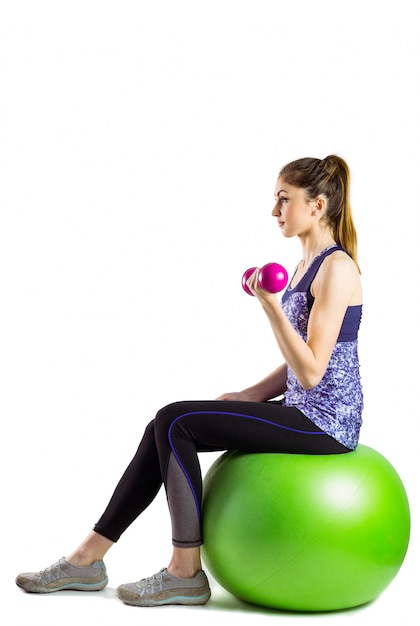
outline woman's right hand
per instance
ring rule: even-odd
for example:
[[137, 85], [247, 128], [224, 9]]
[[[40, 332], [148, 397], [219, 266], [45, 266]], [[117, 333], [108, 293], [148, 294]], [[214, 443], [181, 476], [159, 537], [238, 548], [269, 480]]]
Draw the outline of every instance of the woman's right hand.
[[216, 400], [227, 401], [246, 401], [246, 399], [244, 396], [244, 392], [228, 392], [230, 393], [225, 393], [216, 398]]
[[285, 393], [286, 389], [287, 371], [287, 367], [285, 363], [283, 363], [266, 377], [261, 381], [238, 392], [233, 392], [225, 393], [216, 398], [217, 400], [226, 401], [262, 402], [275, 398]]

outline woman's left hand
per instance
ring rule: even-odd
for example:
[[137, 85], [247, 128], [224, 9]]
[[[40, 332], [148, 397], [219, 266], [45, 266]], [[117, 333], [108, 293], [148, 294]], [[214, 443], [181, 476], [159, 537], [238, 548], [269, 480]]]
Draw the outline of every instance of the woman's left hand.
[[262, 268], [256, 268], [255, 270], [248, 279], [246, 283], [247, 286], [254, 296], [258, 298], [260, 302], [264, 302], [267, 303], [271, 301], [277, 303], [278, 303], [278, 294], [269, 293], [262, 288], [258, 279], [260, 270]]

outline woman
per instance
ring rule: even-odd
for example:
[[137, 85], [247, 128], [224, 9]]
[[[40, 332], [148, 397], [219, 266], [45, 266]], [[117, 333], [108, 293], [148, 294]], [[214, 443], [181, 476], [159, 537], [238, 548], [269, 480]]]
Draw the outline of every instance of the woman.
[[298, 236], [302, 246], [302, 258], [279, 305], [277, 295], [263, 291], [258, 282], [258, 268], [246, 284], [262, 305], [285, 363], [255, 385], [239, 392], [224, 394], [214, 401], [180, 402], [164, 407], [148, 425], [135, 455], [118, 484], [104, 513], [84, 541], [69, 555], [41, 572], [20, 574], [15, 581], [25, 591], [43, 593], [66, 589], [99, 590], [108, 583], [103, 557], [125, 530], [152, 501], [164, 483], [171, 517], [173, 553], [168, 566], [155, 575], [118, 587], [118, 595], [125, 603], [140, 606], [152, 606], [166, 604], [204, 604], [210, 597], [209, 583], [201, 565], [201, 502], [202, 482], [197, 452], [237, 449], [242, 451], [317, 454], [335, 454], [348, 452], [357, 446], [362, 419], [363, 396], [360, 381], [357, 345], [362, 306], [362, 293], [356, 251], [356, 237], [349, 200], [349, 171], [346, 162], [334, 155], [324, 159], [306, 158], [291, 162], [281, 170], [275, 189], [275, 205], [272, 213], [285, 237]]

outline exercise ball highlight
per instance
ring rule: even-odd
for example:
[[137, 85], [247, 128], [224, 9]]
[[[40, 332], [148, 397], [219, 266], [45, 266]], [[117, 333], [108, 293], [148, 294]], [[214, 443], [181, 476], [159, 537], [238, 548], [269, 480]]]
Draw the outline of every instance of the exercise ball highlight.
[[360, 444], [355, 451], [334, 455], [315, 455], [226, 452], [215, 461], [205, 476], [203, 495], [203, 558], [208, 569], [219, 584], [239, 599], [262, 606], [293, 611], [331, 611], [354, 607], [372, 601], [392, 582], [403, 562], [408, 546], [410, 530], [410, 512], [406, 491], [394, 467], [378, 451]]

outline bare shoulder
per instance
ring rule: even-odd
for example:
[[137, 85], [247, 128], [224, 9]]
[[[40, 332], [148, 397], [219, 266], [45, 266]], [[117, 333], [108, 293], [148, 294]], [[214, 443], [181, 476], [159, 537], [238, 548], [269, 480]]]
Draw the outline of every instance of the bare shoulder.
[[351, 257], [345, 252], [341, 250], [337, 250], [325, 258], [321, 266], [323, 268], [327, 270], [327, 272], [338, 273], [342, 272], [345, 273], [355, 273], [358, 277], [359, 273], [357, 267], [355, 263]]
[[325, 258], [313, 283], [315, 298], [316, 296], [316, 291], [328, 292], [330, 290], [346, 292], [349, 306], [362, 303], [362, 289], [359, 271], [356, 264], [350, 256], [345, 251], [337, 251]]

